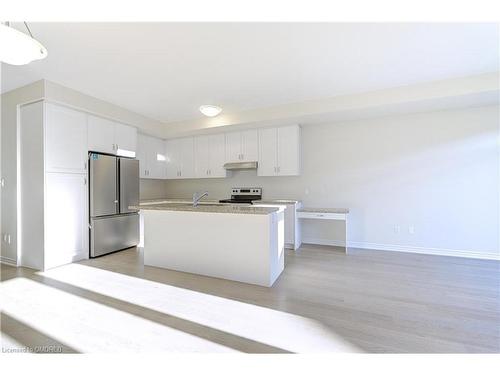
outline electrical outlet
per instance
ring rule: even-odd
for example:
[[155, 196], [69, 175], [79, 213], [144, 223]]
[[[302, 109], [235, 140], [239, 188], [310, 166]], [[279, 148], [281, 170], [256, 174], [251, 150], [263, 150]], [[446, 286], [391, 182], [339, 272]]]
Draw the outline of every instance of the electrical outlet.
[[414, 234], [415, 232], [415, 230], [414, 225], [409, 225], [408, 228], [408, 233], [410, 234]]
[[400, 225], [396, 224], [394, 226], [394, 233], [399, 234], [400, 232]]
[[306, 188], [305, 191], [305, 195], [309, 195], [309, 188]]

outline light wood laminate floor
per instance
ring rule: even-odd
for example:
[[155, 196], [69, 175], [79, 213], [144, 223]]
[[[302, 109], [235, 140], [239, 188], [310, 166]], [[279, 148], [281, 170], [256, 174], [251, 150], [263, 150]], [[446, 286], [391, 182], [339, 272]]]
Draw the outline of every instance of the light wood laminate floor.
[[351, 249], [345, 254], [340, 248], [306, 245], [297, 252], [287, 251], [285, 270], [273, 287], [268, 288], [151, 267], [142, 267], [141, 250], [131, 249], [95, 259], [64, 266], [43, 273], [2, 265], [2, 348], [53, 346], [65, 352], [160, 352], [171, 351], [288, 353], [293, 352], [426, 352], [433, 353], [456, 352], [500, 352], [500, 262], [494, 261], [391, 252]]

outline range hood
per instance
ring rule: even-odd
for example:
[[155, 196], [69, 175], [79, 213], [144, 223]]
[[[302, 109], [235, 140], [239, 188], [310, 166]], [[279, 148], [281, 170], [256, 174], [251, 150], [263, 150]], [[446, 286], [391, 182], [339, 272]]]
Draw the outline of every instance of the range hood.
[[257, 169], [258, 164], [257, 161], [253, 161], [255, 162], [239, 162], [225, 163], [223, 167], [227, 170], [240, 170]]

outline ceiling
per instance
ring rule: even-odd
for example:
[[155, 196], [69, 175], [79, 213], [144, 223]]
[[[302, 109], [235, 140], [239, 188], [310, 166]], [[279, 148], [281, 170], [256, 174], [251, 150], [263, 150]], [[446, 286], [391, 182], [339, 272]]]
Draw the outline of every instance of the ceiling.
[[[23, 66], [2, 65], [2, 92], [7, 91], [44, 78], [166, 123], [202, 118], [197, 108], [202, 104], [216, 104], [224, 108], [225, 114], [291, 103], [357, 93], [436, 80], [493, 72], [499, 69], [499, 34], [497, 24], [428, 24], [282, 23], [29, 23], [32, 33], [48, 50], [48, 58]], [[23, 24], [13, 23], [21, 31]]]

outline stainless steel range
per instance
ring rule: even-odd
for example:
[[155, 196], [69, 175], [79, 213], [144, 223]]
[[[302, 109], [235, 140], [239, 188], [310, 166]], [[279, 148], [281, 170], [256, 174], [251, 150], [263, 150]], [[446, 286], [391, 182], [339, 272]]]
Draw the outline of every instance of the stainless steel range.
[[255, 187], [247, 188], [231, 188], [231, 199], [226, 199], [218, 201], [221, 203], [247, 204], [252, 204], [252, 201], [262, 199], [262, 188]]

